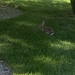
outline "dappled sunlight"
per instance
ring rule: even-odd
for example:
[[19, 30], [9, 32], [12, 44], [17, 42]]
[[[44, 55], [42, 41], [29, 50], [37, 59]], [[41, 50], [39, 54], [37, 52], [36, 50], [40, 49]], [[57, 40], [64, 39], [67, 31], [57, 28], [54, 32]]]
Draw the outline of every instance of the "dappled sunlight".
[[34, 73], [13, 73], [13, 75], [44, 75], [39, 72], [36, 72]]
[[18, 25], [16, 25], [17, 27], [22, 26], [33, 27], [35, 26], [35, 23], [31, 23], [26, 21], [19, 21], [14, 23]]
[[6, 43], [0, 43], [0, 47], [4, 46], [8, 46], [10, 44]]
[[[13, 64], [13, 66], [15, 69], [15, 70], [19, 71], [19, 73], [15, 72], [17, 73], [13, 72], [13, 75], [43, 75], [43, 74], [39, 72], [36, 72], [32, 73], [34, 72], [29, 72], [29, 71], [25, 73], [24, 71], [22, 74], [21, 70], [22, 68], [27, 69], [27, 64], [25, 67], [25, 64]], [[21, 73], [20, 74], [20, 72], [21, 72]]]
[[[67, 14], [65, 13], [70, 12], [70, 4], [69, 0], [4, 0], [6, 4], [12, 7], [18, 8], [24, 11], [24, 14], [18, 17], [12, 19], [6, 20], [1, 21], [0, 31], [0, 58], [3, 58], [9, 65], [13, 67], [13, 75], [70, 75], [67, 73], [72, 72], [75, 74], [74, 72], [75, 66], [75, 47], [74, 34], [69, 35], [70, 32], [71, 34], [71, 30], [70, 29], [66, 29], [67, 27], [68, 24], [71, 24], [70, 26], [70, 28], [75, 24], [73, 19], [68, 20]], [[54, 29], [55, 33], [53, 36], [46, 35], [45, 32], [43, 32], [38, 28], [41, 23], [44, 20], [46, 20], [46, 26], [51, 27]], [[73, 26], [72, 30], [74, 28]], [[74, 23], [72, 24], [70, 23]], [[65, 27], [66, 25], [66, 28]]]
[[10, 45], [9, 43], [0, 43], [0, 53], [2, 53], [6, 52], [6, 51]]
[[[70, 0], [22, 0], [23, 1], [30, 1], [39, 2], [43, 2], [43, 1], [47, 2], [51, 1], [52, 2], [70, 2]], [[17, 2], [21, 1], [21, 0], [7, 0], [4, 2], [8, 2], [8, 3], [12, 2], [16, 2], [17, 1]]]
[[[52, 57], [42, 56], [35, 57], [34, 60], [38, 62], [50, 65], [53, 67], [59, 66], [63, 64], [68, 62], [67, 57], [66, 57], [62, 55], [61, 57], [54, 59], [52, 55]], [[60, 60], [55, 60], [58, 59]]]
[[63, 2], [70, 3], [70, 0], [53, 0], [53, 3], [58, 3], [61, 2], [59, 3]]
[[14, 68], [20, 68], [24, 67], [24, 64], [12, 64]]
[[57, 41], [59, 42], [49, 44], [50, 46], [58, 49], [58, 48], [64, 50], [73, 50], [75, 47], [75, 43], [70, 42], [66, 41]]
[[[12, 6], [16, 8], [20, 8], [20, 9], [24, 10], [26, 15], [27, 14], [28, 16], [31, 16], [31, 18], [33, 19], [33, 16], [32, 15], [34, 15], [34, 16], [37, 19], [38, 16], [39, 18], [42, 17], [46, 19], [48, 14], [48, 16], [55, 16], [55, 15], [57, 16], [57, 15], [60, 15], [62, 13], [65, 17], [66, 15], [64, 15], [66, 13], [66, 9], [67, 11], [70, 11], [70, 8], [71, 8], [70, 1], [69, 0], [23, 0], [21, 1], [21, 0], [7, 0], [7, 1], [3, 1], [8, 4], [9, 6]], [[55, 12], [57, 13], [55, 14]], [[29, 13], [30, 15], [28, 15]], [[26, 12], [28, 12], [26, 13]], [[36, 13], [38, 13], [36, 14]], [[27, 13], [28, 13], [28, 14]], [[46, 16], [45, 16], [46, 15]]]
[[26, 1], [30, 1], [39, 2], [37, 1], [41, 2], [43, 0], [23, 0]]
[[[25, 5], [23, 2], [32, 2], [39, 3], [39, 2], [43, 3], [43, 2], [48, 4], [51, 3], [64, 3], [62, 2], [70, 3], [70, 0], [21, 0], [23, 1], [19, 0], [8, 0], [4, 1], [1, 1], [9, 4], [12, 3], [18, 3], [20, 5], [26, 6]], [[16, 6], [16, 5], [15, 4], [15, 6]]]
[[20, 39], [12, 38], [7, 35], [2, 35], [1, 37], [5, 39], [3, 40], [7, 40], [9, 42], [19, 44], [24, 47], [27, 47], [33, 49], [34, 48], [33, 45], [30, 45], [25, 42], [23, 41], [25, 40]]
[[34, 60], [42, 63], [48, 64], [52, 64], [52, 65], [56, 64], [56, 61], [53, 59], [49, 57], [42, 56], [38, 56], [34, 58]]
[[62, 0], [65, 2], [70, 3], [70, 0]]

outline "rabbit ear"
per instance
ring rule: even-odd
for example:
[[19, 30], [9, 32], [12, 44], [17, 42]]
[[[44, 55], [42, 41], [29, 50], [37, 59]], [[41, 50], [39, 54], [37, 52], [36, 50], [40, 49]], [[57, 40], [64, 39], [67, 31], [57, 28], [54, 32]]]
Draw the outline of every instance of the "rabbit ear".
[[45, 25], [45, 21], [43, 21], [41, 25], [44, 26]]

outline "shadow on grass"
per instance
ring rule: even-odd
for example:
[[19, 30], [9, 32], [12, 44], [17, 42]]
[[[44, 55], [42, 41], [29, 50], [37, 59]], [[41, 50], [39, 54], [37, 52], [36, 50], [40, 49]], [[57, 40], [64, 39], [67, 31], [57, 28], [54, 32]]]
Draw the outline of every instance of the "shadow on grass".
[[[71, 5], [69, 3], [62, 1], [46, 0], [42, 1], [43, 0], [40, 1], [36, 0], [32, 1], [28, 0], [30, 1], [17, 1], [19, 0], [14, 1], [16, 0], [12, 1], [8, 0], [4, 2], [8, 4], [6, 5], [14, 6], [15, 8], [19, 8], [23, 10], [28, 13], [37, 14], [38, 16], [44, 15], [42, 16], [47, 16], [45, 15], [49, 16], [48, 15], [52, 16], [50, 15], [55, 16], [66, 16], [65, 13], [73, 11], [71, 9]], [[44, 17], [42, 18], [47, 18], [45, 17]], [[38, 14], [39, 12], [39, 15]]]
[[[26, 73], [30, 74], [31, 73], [34, 75], [71, 75], [75, 74], [75, 66], [74, 68], [75, 60], [75, 46], [74, 48], [75, 42], [75, 32], [74, 27], [75, 27], [73, 18], [68, 19], [64, 18], [60, 19], [60, 20], [56, 18], [53, 18], [53, 16], [63, 15], [70, 9], [69, 7], [65, 8], [64, 6], [67, 5], [65, 6], [69, 5], [67, 3], [63, 3], [62, 6], [60, 3], [56, 5], [57, 4], [50, 3], [52, 4], [49, 4], [45, 2], [39, 2], [41, 3], [36, 2], [32, 2], [26, 1], [27, 2], [23, 2], [25, 6], [22, 7], [25, 12], [26, 13], [22, 16], [16, 17], [18, 18], [2, 21], [0, 21], [0, 58], [2, 58], [14, 68], [14, 73], [22, 74], [22, 73], [26, 74]], [[52, 36], [45, 35], [44, 33], [43, 33], [37, 28], [38, 26], [44, 18], [48, 19], [47, 20], [47, 25], [49, 25], [49, 24], [54, 28], [55, 32], [56, 33]], [[48, 17], [51, 16], [51, 19]], [[56, 11], [57, 13], [54, 12]], [[44, 17], [45, 15], [46, 17]], [[59, 7], [60, 6], [62, 7]]]

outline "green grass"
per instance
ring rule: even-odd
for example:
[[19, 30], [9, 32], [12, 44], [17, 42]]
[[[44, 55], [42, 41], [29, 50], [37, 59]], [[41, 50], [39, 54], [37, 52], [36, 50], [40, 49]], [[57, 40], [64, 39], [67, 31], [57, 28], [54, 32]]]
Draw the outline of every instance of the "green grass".
[[[0, 58], [5, 60], [13, 69], [14, 75], [75, 75], [75, 17], [73, 16], [70, 4], [70, 1], [68, 0], [58, 1], [60, 0], [32, 0], [34, 1], [26, 0], [10, 0], [0, 0], [3, 3], [5, 3], [9, 5], [10, 6], [12, 6], [22, 10], [24, 12], [26, 12], [22, 15], [12, 19], [2, 20], [0, 22]], [[51, 26], [54, 29], [55, 33], [53, 36], [49, 36], [44, 33], [43, 33], [38, 29], [38, 25], [44, 20], [46, 20], [46, 21], [47, 26]]]

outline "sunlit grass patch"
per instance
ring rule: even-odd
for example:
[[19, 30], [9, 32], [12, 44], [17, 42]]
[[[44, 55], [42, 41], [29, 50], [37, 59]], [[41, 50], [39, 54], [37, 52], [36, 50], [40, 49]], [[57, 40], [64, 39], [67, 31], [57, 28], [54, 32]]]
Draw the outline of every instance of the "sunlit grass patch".
[[9, 48], [10, 44], [6, 43], [0, 43], [0, 53], [4, 53], [5, 52], [6, 54], [6, 50]]
[[50, 46], [55, 48], [59, 48], [63, 50], [73, 50], [75, 47], [75, 43], [67, 42], [69, 41], [59, 41], [56, 43], [51, 43]]
[[34, 58], [35, 61], [46, 64], [50, 64], [55, 65], [56, 63], [57, 62], [53, 59], [49, 57], [43, 56], [38, 56]]
[[[74, 31], [75, 24], [74, 17], [70, 17], [67, 13], [66, 15], [67, 12], [72, 12], [70, 6], [69, 0], [21, 0], [1, 0], [10, 6], [14, 6], [17, 8], [22, 8], [21, 11], [22, 9], [25, 13], [23, 15], [12, 19], [0, 21], [0, 58], [5, 58], [3, 59], [13, 67], [13, 71], [14, 75], [74, 75], [75, 73], [75, 37], [75, 33], [74, 35], [75, 29]], [[43, 20], [47, 20], [46, 21], [45, 25], [53, 28], [55, 33], [54, 34], [53, 36], [46, 35], [45, 33], [41, 31], [38, 27], [41, 23]]]
[[52, 0], [55, 2], [65, 2], [70, 3], [70, 0]]
[[68, 3], [70, 3], [70, 0], [62, 0]]
[[20, 21], [22, 22], [16, 22], [17, 26], [15, 27], [19, 27], [20, 25], [23, 26], [34, 27], [35, 25], [35, 23], [24, 21]]
[[[39, 63], [39, 62], [43, 64], [43, 66], [46, 65], [49, 68], [50, 67], [51, 69], [53, 69], [51, 72], [54, 75], [53, 73], [58, 74], [59, 75], [63, 73], [63, 74], [68, 74], [69, 72], [68, 71], [71, 70], [71, 72], [70, 72], [72, 74], [72, 73], [74, 70], [72, 71], [71, 68], [74, 68], [73, 66], [75, 65], [73, 64], [74, 61], [70, 59], [67, 58], [66, 56], [63, 55], [61, 57], [56, 58], [57, 56], [55, 58], [53, 57], [54, 55], [52, 57], [47, 57], [47, 56], [38, 56], [38, 57], [35, 57], [35, 59], [33, 59]], [[56, 58], [56, 59], [55, 58]], [[52, 72], [53, 72], [53, 73]]]
[[27, 42], [21, 39], [18, 39], [12, 38], [6, 35], [2, 35], [1, 37], [3, 40], [7, 42], [8, 43], [1, 44], [0, 46], [3, 46], [12, 45], [12, 43], [18, 44], [24, 47], [27, 47], [34, 48], [33, 45], [30, 45], [26, 43]]
[[52, 66], [53, 67], [60, 66], [61, 64], [68, 63], [68, 59], [64, 56], [59, 57], [59, 60], [55, 60], [58, 58], [54, 59], [53, 57], [55, 56], [53, 54], [52, 57], [44, 56], [45, 55], [41, 56], [38, 56], [33, 59], [36, 61], [44, 64], [48, 64]]
[[14, 73], [13, 75], [44, 75], [38, 72], [35, 73], [27, 73], [23, 74], [25, 73], [18, 74]]

